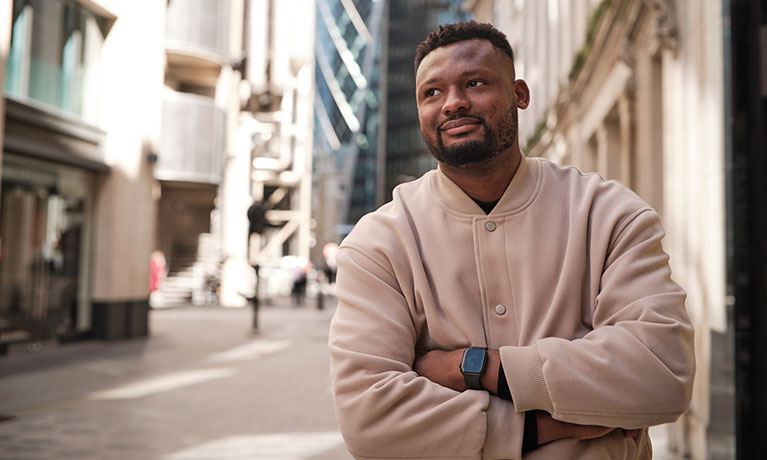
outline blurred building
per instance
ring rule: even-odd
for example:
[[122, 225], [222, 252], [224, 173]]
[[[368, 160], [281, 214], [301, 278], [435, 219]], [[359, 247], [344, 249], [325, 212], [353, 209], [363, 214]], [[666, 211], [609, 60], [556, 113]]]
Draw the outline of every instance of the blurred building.
[[[252, 267], [261, 267], [261, 294], [273, 292], [268, 274], [287, 267], [282, 266], [283, 257], [289, 256], [295, 260], [308, 261], [311, 240], [312, 166], [312, 119], [314, 56], [314, 0], [294, 0], [289, 2], [273, 0], [244, 0], [244, 29], [240, 70], [243, 79], [239, 84], [239, 105], [227, 159], [225, 185], [219, 199], [228, 204], [222, 215], [223, 268], [220, 302], [228, 306], [244, 305], [246, 297], [254, 295], [255, 280]], [[263, 222], [248, 223], [248, 209], [258, 209]], [[254, 223], [258, 231], [254, 233], [248, 230]]]
[[385, 140], [381, 153], [384, 157], [382, 163], [385, 169], [381, 172], [382, 178], [379, 193], [383, 202], [389, 201], [393, 190], [398, 184], [418, 178], [427, 171], [435, 168], [437, 163], [423, 141], [420, 130], [415, 94], [415, 81], [414, 62], [416, 46], [441, 24], [453, 23], [470, 19], [471, 15], [461, 8], [463, 2], [459, 0], [420, 0], [416, 1], [398, 0], [390, 0], [386, 38], [386, 93]]
[[[308, 257], [310, 237], [313, 0], [301, 2], [302, 17], [285, 2], [261, 0], [138, 1], [96, 0], [0, 0], [0, 82], [3, 86], [2, 174], [0, 201], [0, 352], [13, 343], [91, 337], [114, 339], [148, 335], [150, 255], [160, 250], [167, 261], [167, 277], [151, 295], [151, 306], [216, 303], [232, 306], [244, 305], [254, 286], [253, 265], [270, 263], [285, 255]], [[255, 202], [265, 203], [267, 230], [249, 238], [247, 210]]]
[[318, 243], [313, 254], [313, 260], [322, 260], [321, 249], [327, 242], [336, 242], [360, 216], [376, 207], [376, 182], [377, 154], [379, 147], [380, 106], [381, 80], [381, 38], [383, 33], [385, 2], [369, 0], [352, 1], [332, 0], [317, 0], [316, 11], [314, 133], [314, 186], [316, 199], [313, 204], [313, 214], [316, 223], [314, 233]]
[[[667, 234], [663, 243], [671, 258], [674, 278], [688, 291], [687, 308], [695, 328], [696, 378], [691, 409], [679, 422], [668, 427], [668, 442], [658, 456], [681, 458], [751, 458], [753, 442], [741, 432], [755, 433], [753, 426], [763, 425], [764, 398], [753, 382], [765, 382], [765, 366], [755, 364], [750, 355], [764, 350], [765, 316], [753, 302], [764, 304], [764, 270], [753, 268], [765, 260], [764, 244], [754, 244], [754, 229], [764, 228], [764, 187], [756, 185], [764, 173], [764, 136], [740, 135], [747, 126], [764, 133], [764, 103], [767, 90], [767, 35], [765, 2], [677, 1], [606, 0], [492, 1], [466, 1], [481, 22], [493, 22], [508, 35], [517, 56], [517, 76], [526, 80], [531, 88], [531, 106], [520, 114], [520, 143], [528, 156], [541, 156], [624, 182], [660, 212]], [[738, 73], [732, 69], [739, 57], [741, 65]], [[738, 138], [744, 150], [731, 147]], [[736, 347], [736, 337], [743, 337], [741, 349]], [[749, 82], [749, 94], [740, 85]]]
[[149, 154], [153, 164], [153, 176], [156, 180], [154, 196], [157, 201], [157, 223], [154, 230], [154, 248], [164, 254], [168, 276], [159, 283], [159, 289], [152, 294], [152, 306], [181, 305], [187, 302], [203, 303], [212, 300], [212, 290], [220, 279], [220, 211], [228, 205], [217, 199], [223, 180], [229, 144], [227, 136], [237, 121], [238, 78], [232, 69], [242, 49], [242, 0], [204, 0], [193, 2], [170, 0], [165, 10], [164, 45], [165, 61], [158, 140]]
[[87, 334], [108, 338], [127, 337], [147, 334], [149, 260], [155, 226], [152, 169], [145, 155], [156, 140], [163, 69], [163, 5], [152, 2], [5, 0], [0, 3], [0, 10], [11, 14], [0, 30], [10, 31], [1, 48], [9, 51], [0, 73], [4, 75], [5, 129], [2, 146], [2, 200], [0, 204], [0, 345], [36, 339], [71, 338]]
[[421, 138], [415, 101], [415, 79], [413, 67], [416, 46], [438, 25], [467, 19], [469, 15], [461, 9], [461, 0], [317, 0], [317, 13], [314, 181], [316, 199], [314, 203], [315, 237], [318, 244], [314, 260], [321, 260], [320, 250], [326, 242], [339, 242], [362, 215], [371, 211], [390, 199], [392, 190], [398, 184], [415, 178], [437, 165]]

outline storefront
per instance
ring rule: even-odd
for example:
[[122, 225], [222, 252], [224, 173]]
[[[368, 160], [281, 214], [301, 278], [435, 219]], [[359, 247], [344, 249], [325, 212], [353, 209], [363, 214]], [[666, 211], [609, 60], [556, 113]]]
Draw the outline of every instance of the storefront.
[[0, 189], [0, 355], [12, 345], [52, 340], [65, 340], [93, 332], [91, 273], [95, 197], [99, 179], [109, 173], [104, 154], [105, 132], [98, 127], [101, 52], [104, 40], [115, 18], [95, 2], [75, 0], [50, 1], [38, 0], [14, 0], [12, 6], [12, 28], [3, 82], [5, 112]]
[[11, 154], [5, 151], [3, 158], [1, 203], [0, 208], [0, 344], [57, 338], [62, 341], [88, 332], [91, 324], [88, 280], [89, 276], [91, 217], [94, 189], [94, 174], [85, 170]]

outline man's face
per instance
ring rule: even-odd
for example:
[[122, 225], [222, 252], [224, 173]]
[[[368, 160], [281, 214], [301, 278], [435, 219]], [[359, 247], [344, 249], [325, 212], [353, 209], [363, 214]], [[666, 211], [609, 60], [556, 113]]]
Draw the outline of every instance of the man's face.
[[417, 101], [421, 131], [427, 145], [439, 162], [452, 166], [470, 168], [487, 164], [499, 155], [509, 151], [514, 144], [517, 134], [517, 107], [526, 108], [529, 95], [526, 84], [521, 80], [515, 82], [513, 66], [510, 59], [486, 40], [474, 39], [459, 42], [433, 50], [421, 62], [416, 75]]

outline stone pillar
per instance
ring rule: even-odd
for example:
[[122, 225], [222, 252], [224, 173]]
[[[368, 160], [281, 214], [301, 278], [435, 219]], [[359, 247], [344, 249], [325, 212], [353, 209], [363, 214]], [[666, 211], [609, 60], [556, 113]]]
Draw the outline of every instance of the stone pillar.
[[599, 174], [606, 179], [620, 179], [621, 163], [621, 145], [619, 124], [616, 115], [615, 117], [612, 110], [611, 113], [596, 130], [597, 148], [597, 160], [596, 169]]
[[[636, 138], [634, 144], [636, 149], [632, 175], [634, 190], [663, 216], [664, 176], [663, 161], [664, 143], [664, 113], [662, 66], [660, 52], [655, 44], [651, 43], [647, 46], [639, 47], [636, 63], [636, 84], [635, 97], [632, 103], [634, 107], [634, 118]], [[665, 117], [670, 116], [666, 112]]]
[[93, 278], [93, 333], [97, 338], [116, 339], [148, 335], [149, 278], [150, 256], [155, 243], [156, 203], [152, 192], [155, 182], [147, 153], [157, 146], [160, 132], [161, 96], [164, 79], [164, 63], [165, 3], [146, 0], [127, 2], [112, 0], [103, 4], [118, 17], [102, 49], [102, 89], [100, 96], [99, 125], [107, 133], [104, 147], [111, 172], [99, 182], [95, 204]]
[[617, 104], [619, 139], [619, 157], [618, 174], [617, 179], [629, 187], [633, 187], [633, 160], [635, 145], [634, 145], [632, 109], [632, 102], [630, 97], [625, 92], [619, 99]]
[[599, 125], [595, 132], [596, 144], [596, 160], [595, 169], [602, 177], [608, 178], [607, 171], [608, 173], [608, 157], [609, 153], [608, 148], [608, 131], [604, 124]]

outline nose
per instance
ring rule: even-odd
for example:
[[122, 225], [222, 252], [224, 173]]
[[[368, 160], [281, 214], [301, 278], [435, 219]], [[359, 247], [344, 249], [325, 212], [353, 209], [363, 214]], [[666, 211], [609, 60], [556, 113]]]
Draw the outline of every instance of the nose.
[[471, 106], [469, 99], [467, 97], [465, 92], [458, 89], [450, 89], [447, 94], [442, 108], [443, 114], [448, 116], [460, 112], [469, 110]]

